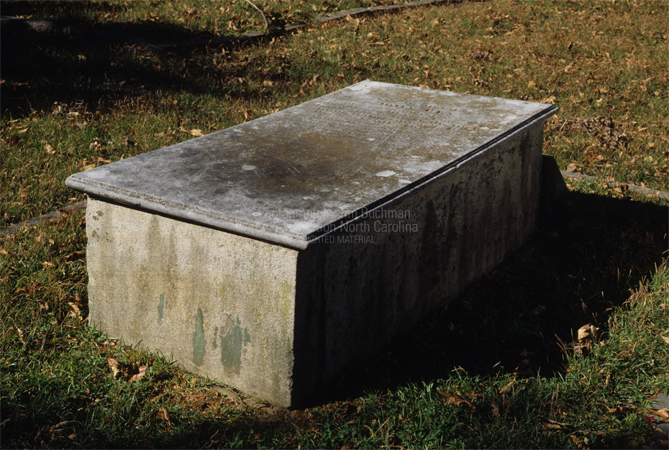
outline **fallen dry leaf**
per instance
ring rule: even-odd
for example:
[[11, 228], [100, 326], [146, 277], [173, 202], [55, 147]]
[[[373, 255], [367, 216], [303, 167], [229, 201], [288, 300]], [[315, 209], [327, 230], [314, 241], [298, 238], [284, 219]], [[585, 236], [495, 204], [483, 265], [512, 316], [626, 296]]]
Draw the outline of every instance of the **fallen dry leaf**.
[[515, 377], [513, 380], [506, 385], [500, 389], [499, 393], [502, 394], [508, 391], [516, 382], [517, 381]]
[[69, 314], [73, 315], [80, 320], [82, 319], [81, 313], [80, 309], [78, 305], [72, 302], [68, 302], [73, 311]]
[[142, 366], [138, 367], [137, 372], [132, 375], [129, 379], [128, 381], [130, 382], [139, 381], [145, 374], [147, 367], [148, 366]]
[[541, 428], [543, 429], [552, 430], [567, 430], [570, 428], [569, 425], [549, 419], [544, 419], [542, 422]]
[[669, 408], [665, 408], [661, 409], [650, 409], [649, 411], [654, 415], [660, 418], [662, 422], [669, 422]]
[[624, 185], [619, 185], [614, 188], [613, 190], [616, 194], [621, 195], [625, 195], [625, 194], [629, 189], [627, 185], [623, 184]]
[[570, 437], [574, 443], [580, 449], [585, 448], [585, 444], [584, 439], [579, 437], [575, 435], [570, 435]]
[[493, 401], [491, 401], [491, 403], [492, 411], [493, 415], [498, 416], [500, 415], [500, 411], [499, 407], [497, 403]]
[[148, 366], [131, 366], [122, 364], [112, 358], [108, 358], [108, 364], [111, 369], [114, 378], [118, 378], [120, 374], [126, 381], [130, 382], [139, 381], [145, 374]]
[[204, 136], [204, 133], [199, 129], [191, 129], [189, 133], [193, 136], [197, 137]]
[[158, 419], [166, 421], [170, 424], [170, 420], [169, 415], [165, 407], [162, 407], [158, 410], [157, 415]]
[[669, 337], [665, 336], [661, 336], [662, 338], [665, 342], [665, 343], [669, 344]]
[[470, 401], [463, 398], [458, 395], [449, 393], [445, 393], [439, 389], [437, 389], [439, 394], [444, 398], [447, 405], [451, 405], [459, 406], [464, 403], [466, 405], [473, 411], [476, 409], [475, 405]]
[[587, 324], [579, 328], [577, 332], [577, 345], [574, 345], [575, 353], [579, 356], [584, 357], [588, 355], [591, 351], [593, 346], [593, 339], [597, 333], [597, 331], [600, 329], [591, 324]]
[[121, 374], [121, 371], [119, 367], [120, 364], [116, 360], [112, 358], [108, 358], [108, 364], [112, 371], [112, 374], [115, 379], [120, 372]]
[[622, 405], [615, 407], [611, 408], [611, 407], [607, 408], [609, 413], [614, 414], [616, 414], [627, 413], [635, 410], [635, 407], [632, 405]]
[[587, 340], [591, 340], [595, 335], [599, 328], [591, 324], [587, 324], [579, 328], [577, 334], [577, 338], [580, 344], [581, 343]]

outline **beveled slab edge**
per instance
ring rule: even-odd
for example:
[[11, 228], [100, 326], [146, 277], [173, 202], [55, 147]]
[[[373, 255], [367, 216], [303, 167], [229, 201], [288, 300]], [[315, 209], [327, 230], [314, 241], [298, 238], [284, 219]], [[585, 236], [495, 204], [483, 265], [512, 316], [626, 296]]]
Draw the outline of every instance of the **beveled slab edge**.
[[109, 201], [137, 209], [149, 213], [157, 213], [177, 220], [186, 221], [274, 243], [299, 250], [306, 249], [309, 242], [305, 236], [295, 235], [286, 232], [278, 233], [264, 228], [256, 223], [239, 220], [232, 220], [229, 216], [215, 214], [197, 207], [189, 207], [185, 209], [182, 204], [152, 197], [144, 194], [140, 197], [134, 192], [100, 183], [88, 179], [84, 180], [77, 178], [75, 173], [66, 180], [65, 185], [70, 188], [84, 192], [90, 196], [103, 200]]
[[546, 109], [529, 118], [473, 151], [399, 190], [377, 200], [338, 220], [326, 225], [312, 233], [304, 235], [293, 234], [285, 231], [277, 232], [258, 223], [231, 217], [222, 213], [213, 213], [194, 206], [186, 207], [182, 204], [144, 194], [140, 196], [135, 192], [121, 188], [115, 187], [73, 174], [65, 182], [66, 186], [86, 193], [103, 200], [107, 200], [148, 212], [161, 214], [177, 220], [186, 221], [297, 249], [303, 250], [318, 242], [326, 235], [337, 232], [344, 225], [358, 221], [366, 214], [372, 213], [405, 197], [415, 190], [437, 180], [449, 172], [482, 155], [506, 141], [512, 136], [545, 120], [559, 111], [558, 107], [547, 105]]

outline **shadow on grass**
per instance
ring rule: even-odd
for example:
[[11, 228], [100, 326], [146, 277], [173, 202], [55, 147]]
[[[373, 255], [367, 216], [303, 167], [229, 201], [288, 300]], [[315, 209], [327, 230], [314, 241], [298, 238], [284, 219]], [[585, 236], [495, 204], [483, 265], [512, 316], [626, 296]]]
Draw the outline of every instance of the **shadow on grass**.
[[[316, 58], [316, 51], [305, 50], [291, 60], [283, 55], [272, 53], [260, 56], [236, 55], [236, 51], [243, 47], [268, 44], [269, 39], [284, 33], [237, 42], [202, 45], [208, 40], [222, 37], [192, 30], [177, 23], [146, 21], [138, 23], [114, 22], [98, 25], [87, 18], [86, 10], [115, 13], [118, 5], [101, 2], [17, 2], [3, 5], [2, 14], [9, 16], [39, 16], [54, 17], [55, 28], [38, 32], [18, 22], [6, 23], [1, 27], [2, 57], [2, 113], [17, 118], [25, 117], [33, 111], [50, 112], [55, 103], [90, 105], [90, 110], [103, 110], [120, 98], [185, 93], [196, 95], [210, 95], [230, 101], [305, 96], [300, 87], [319, 74], [322, 85], [324, 79], [340, 76], [343, 70], [340, 64]], [[348, 70], [345, 76], [347, 84], [367, 78], [373, 73], [373, 67], [355, 67]], [[164, 48], [159, 45], [195, 42], [198, 44]], [[146, 43], [157, 43], [158, 47], [150, 47]], [[262, 87], [271, 84], [271, 90]]]
[[[252, 98], [254, 93], [230, 82], [260, 72], [264, 67], [243, 61], [230, 64], [222, 57], [221, 49], [233, 50], [242, 45], [251, 45], [264, 39], [213, 46], [188, 46], [166, 49], [149, 47], [146, 43], [168, 44], [218, 37], [189, 30], [185, 27], [164, 22], [112, 23], [101, 26], [88, 23], [81, 12], [69, 11], [72, 19], [55, 21], [55, 28], [36, 31], [18, 20], [2, 24], [2, 112], [11, 114], [15, 118], [26, 116], [32, 111], [50, 112], [55, 102], [70, 104], [83, 102], [95, 108], [104, 107], [105, 100], [154, 93], [160, 95], [166, 92], [186, 92], [192, 94], [212, 94], [237, 98]], [[105, 10], [105, 2], [74, 2], [77, 8], [89, 8]], [[3, 10], [3, 14], [19, 14], [22, 10], [9, 3]], [[48, 10], [48, 1], [37, 5]], [[214, 61], [213, 54], [219, 54], [219, 61]], [[270, 73], [264, 80], [274, 80]]]
[[571, 192], [561, 206], [559, 217], [541, 226], [530, 242], [512, 254], [495, 270], [478, 281], [444, 311], [423, 322], [409, 334], [398, 338], [373, 358], [352, 365], [330, 395], [331, 399], [359, 396], [366, 390], [392, 389], [402, 384], [444, 378], [460, 367], [470, 374], [514, 373], [520, 376], [534, 375], [552, 376], [563, 370], [564, 346], [574, 340], [578, 328], [591, 322], [606, 332], [608, 319], [612, 309], [623, 304], [633, 289], [659, 265], [667, 248], [668, 208], [649, 203]]
[[[76, 36], [36, 32], [15, 27], [2, 27], [2, 39], [3, 113], [10, 113], [15, 118], [26, 116], [33, 110], [47, 112], [52, 109], [54, 102], [71, 103], [84, 102], [94, 109], [106, 98], [133, 96], [161, 90], [183, 90], [194, 93], [212, 91], [211, 79], [201, 73], [203, 68], [186, 59], [173, 57], [160, 53], [160, 63], [143, 59], [143, 50], [130, 45], [107, 42], [101, 39], [85, 41]], [[230, 70], [229, 77], [238, 75]]]

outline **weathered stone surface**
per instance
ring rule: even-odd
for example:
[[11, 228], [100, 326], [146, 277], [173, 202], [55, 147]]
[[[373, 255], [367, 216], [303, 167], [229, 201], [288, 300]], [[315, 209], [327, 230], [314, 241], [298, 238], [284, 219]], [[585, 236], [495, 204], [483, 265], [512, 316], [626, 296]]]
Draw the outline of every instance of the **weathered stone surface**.
[[287, 405], [291, 397], [296, 271], [298, 252], [295, 250], [89, 198], [86, 215], [88, 243], [87, 256], [90, 323], [99, 327], [111, 337], [122, 338], [125, 342], [160, 351], [194, 372], [222, 380], [244, 391], [280, 405]]
[[347, 363], [379, 348], [400, 332], [406, 331], [427, 313], [445, 305], [474, 280], [498, 264], [510, 250], [520, 246], [536, 225], [540, 192], [543, 121], [556, 109], [547, 105], [454, 94], [380, 83], [365, 82], [288, 110], [220, 132], [70, 177], [68, 184], [91, 194], [87, 215], [90, 321], [111, 335], [172, 356], [189, 370], [214, 378], [283, 407], [310, 404], [314, 394], [333, 380]]
[[536, 126], [493, 148], [488, 154], [445, 172], [437, 181], [425, 185], [365, 220], [355, 224], [355, 229], [325, 238], [325, 243], [300, 252], [298, 259], [295, 373], [322, 377], [309, 382], [329, 384], [347, 363], [381, 347], [393, 337], [407, 331], [428, 313], [444, 306], [464, 290], [468, 284], [497, 265], [509, 251], [521, 245], [533, 230], [537, 215], [542, 129]]
[[208, 135], [74, 175], [66, 181], [68, 186], [121, 203], [296, 248], [303, 249], [337, 227], [427, 181], [463, 160], [483, 151], [530, 122], [544, 119], [556, 110], [550, 105], [453, 93], [367, 81], [268, 116]]

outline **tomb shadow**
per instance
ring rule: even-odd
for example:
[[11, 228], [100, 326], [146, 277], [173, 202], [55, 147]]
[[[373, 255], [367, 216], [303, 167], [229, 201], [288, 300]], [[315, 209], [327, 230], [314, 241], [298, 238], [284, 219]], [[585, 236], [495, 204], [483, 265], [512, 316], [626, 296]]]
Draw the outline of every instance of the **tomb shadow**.
[[550, 223], [543, 223], [525, 245], [508, 256], [502, 264], [476, 282], [446, 308], [418, 324], [412, 331], [397, 338], [377, 354], [351, 364], [327, 394], [327, 401], [356, 397], [369, 390], [390, 389], [409, 383], [445, 378], [454, 370], [462, 369], [472, 375], [513, 373], [517, 376], [539, 375], [549, 377], [564, 372], [565, 345], [573, 341], [579, 327], [592, 323], [606, 333], [608, 318], [615, 308], [623, 304], [644, 278], [648, 278], [667, 252], [668, 211], [666, 206], [627, 199], [608, 198], [599, 195], [570, 192], [558, 208]]
[[[2, 114], [11, 114], [13, 118], [25, 117], [33, 111], [51, 112], [55, 102], [69, 104], [85, 104], [93, 111], [111, 106], [120, 98], [144, 97], [146, 102], [158, 101], [167, 94], [180, 93], [203, 94], [232, 99], [259, 99], [282, 94], [283, 82], [293, 81], [298, 87], [304, 71], [304, 78], [310, 74], [301, 65], [274, 54], [264, 59], [238, 58], [235, 51], [243, 45], [263, 45], [266, 39], [202, 46], [201, 41], [221, 37], [189, 30], [184, 26], [164, 22], [112, 23], [99, 26], [86, 17], [86, 9], [106, 11], [111, 6], [101, 2], [89, 2], [82, 4], [74, 2], [74, 9], [52, 14], [58, 20], [38, 31], [19, 21], [4, 22], [0, 30], [2, 46]], [[36, 8], [52, 11], [51, 2], [4, 4], [2, 13], [8, 15], [27, 15]], [[240, 81], [253, 79], [273, 82], [272, 89], [259, 89]], [[197, 40], [200, 44], [164, 48], [147, 46], [146, 43], [169, 44], [188, 42]], [[33, 8], [25, 11], [19, 7], [25, 4]]]

